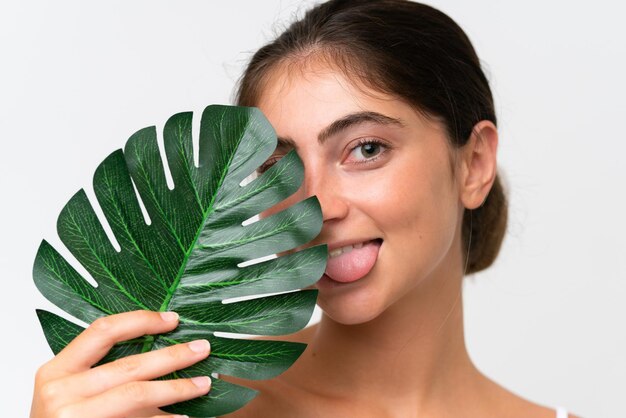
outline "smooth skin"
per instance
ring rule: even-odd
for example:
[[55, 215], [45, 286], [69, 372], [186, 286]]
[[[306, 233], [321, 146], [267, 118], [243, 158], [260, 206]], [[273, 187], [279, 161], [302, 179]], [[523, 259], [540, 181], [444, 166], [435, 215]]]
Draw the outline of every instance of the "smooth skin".
[[353, 283], [318, 282], [318, 302], [323, 311], [321, 322], [289, 338], [309, 344], [305, 352], [289, 370], [271, 381], [253, 383], [261, 395], [231, 417], [402, 417], [455, 418], [462, 417], [555, 418], [555, 411], [523, 399], [488, 379], [471, 362], [464, 341], [462, 299], [461, 295], [466, 255], [462, 252], [461, 233], [463, 210], [477, 208], [483, 203], [496, 177], [497, 128], [489, 120], [477, 123], [467, 144], [458, 150], [450, 145], [443, 126], [436, 118], [427, 117], [401, 99], [355, 83], [334, 66], [310, 56], [273, 71], [257, 104], [283, 140], [270, 163], [295, 147], [305, 166], [304, 185], [290, 200], [273, 211], [314, 194], [321, 202], [324, 222], [321, 233], [312, 244], [327, 243], [330, 249], [373, 239], [383, 239], [373, 270]]
[[[258, 104], [282, 140], [266, 167], [295, 147], [306, 168], [303, 185], [294, 196], [262, 215], [266, 216], [313, 194], [320, 200], [324, 219], [321, 233], [310, 245], [327, 243], [331, 249], [374, 239], [383, 240], [373, 269], [351, 284], [322, 280], [317, 285], [323, 315], [320, 323], [285, 339], [309, 344], [300, 359], [284, 373], [271, 381], [242, 381], [226, 376], [222, 378], [260, 390], [256, 399], [228, 417], [310, 418], [315, 417], [541, 418], [555, 418], [555, 410], [525, 400], [486, 378], [472, 363], [464, 343], [462, 289], [466, 255], [462, 252], [461, 233], [463, 211], [481, 206], [496, 176], [497, 129], [490, 121], [479, 121], [466, 145], [458, 150], [449, 145], [443, 125], [435, 118], [427, 117], [400, 99], [349, 81], [342, 72], [321, 60], [307, 59], [273, 71]], [[116, 342], [147, 334], [166, 332], [177, 327], [177, 316], [142, 311], [120, 314], [98, 320], [37, 373], [31, 418], [169, 417], [156, 407], [208, 393], [208, 379], [161, 381], [150, 380], [208, 357], [209, 345], [199, 342], [171, 347], [92, 368]]]

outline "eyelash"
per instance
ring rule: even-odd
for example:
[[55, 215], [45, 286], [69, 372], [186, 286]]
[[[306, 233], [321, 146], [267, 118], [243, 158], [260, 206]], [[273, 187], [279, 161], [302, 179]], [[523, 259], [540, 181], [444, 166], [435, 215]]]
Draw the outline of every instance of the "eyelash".
[[270, 168], [277, 162], [281, 159], [282, 156], [272, 156], [260, 166], [257, 169], [258, 174], [262, 174]]
[[[351, 148], [348, 155], [349, 155], [356, 149], [365, 145], [372, 144], [380, 146], [382, 149], [380, 153], [371, 158], [355, 162], [356, 164], [370, 163], [376, 161], [380, 157], [388, 152], [390, 148], [390, 145], [384, 141], [376, 138], [363, 138], [358, 140], [357, 144]], [[257, 170], [258, 174], [262, 174], [270, 168], [277, 162], [281, 159], [282, 156], [272, 156], [260, 166]]]
[[377, 138], [363, 138], [358, 140], [357, 144], [351, 148], [348, 155], [352, 154], [355, 150], [362, 146], [372, 144], [377, 145], [381, 147], [380, 153], [370, 158], [366, 158], [366, 159], [354, 162], [356, 164], [364, 164], [371, 163], [377, 160], [389, 151], [390, 147], [388, 143]]

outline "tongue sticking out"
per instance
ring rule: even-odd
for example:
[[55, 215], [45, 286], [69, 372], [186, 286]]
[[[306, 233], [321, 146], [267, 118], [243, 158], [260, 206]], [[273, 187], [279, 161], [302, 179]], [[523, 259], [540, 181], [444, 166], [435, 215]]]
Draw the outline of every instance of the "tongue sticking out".
[[373, 267], [377, 259], [380, 245], [380, 241], [377, 240], [364, 243], [362, 248], [354, 248], [350, 251], [334, 257], [329, 257], [326, 268], [325, 274], [335, 281], [347, 283], [355, 281], [366, 275]]

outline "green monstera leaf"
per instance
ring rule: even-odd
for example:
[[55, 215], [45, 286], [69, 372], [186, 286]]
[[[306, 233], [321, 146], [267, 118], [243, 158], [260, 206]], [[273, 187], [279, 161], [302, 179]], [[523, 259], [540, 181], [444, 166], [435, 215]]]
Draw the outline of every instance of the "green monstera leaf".
[[[98, 285], [93, 285], [83, 277], [46, 241], [41, 242], [34, 265], [34, 281], [45, 297], [70, 315], [88, 324], [105, 315], [140, 309], [160, 311], [174, 310], [180, 315], [180, 325], [171, 333], [144, 337], [116, 345], [102, 362], [206, 337], [211, 343], [212, 351], [208, 359], [163, 378], [188, 377], [218, 373], [248, 379], [268, 379], [282, 372], [294, 362], [305, 348], [304, 344], [214, 336], [216, 332], [274, 335], [293, 333], [305, 326], [314, 310], [317, 290], [298, 290], [314, 283], [324, 272], [327, 254], [326, 246], [315, 246], [296, 252], [289, 251], [308, 242], [320, 232], [322, 218], [318, 201], [312, 197], [256, 222], [245, 222], [261, 212], [279, 203], [298, 189], [303, 177], [303, 166], [293, 151], [249, 184], [242, 184], [272, 153], [276, 145], [276, 136], [271, 126], [258, 109], [226, 106], [208, 106], [203, 112], [199, 134], [198, 165], [194, 163], [191, 113], [180, 113], [170, 118], [164, 128], [164, 149], [174, 185], [172, 189], [168, 187], [154, 127], [142, 129], [129, 138], [124, 150], [113, 151], [97, 168], [93, 181], [95, 195], [120, 249], [110, 242], [83, 189], [76, 193], [64, 207], [58, 219], [57, 229], [60, 239]], [[167, 411], [205, 417], [225, 414], [240, 408], [254, 397], [256, 391], [215, 378], [209, 395], [166, 407]], [[49, 344], [56, 354], [84, 328], [53, 313], [38, 309], [38, 316]], [[289, 254], [259, 262], [263, 257], [285, 252]], [[145, 219], [140, 203], [144, 205], [149, 221]]]

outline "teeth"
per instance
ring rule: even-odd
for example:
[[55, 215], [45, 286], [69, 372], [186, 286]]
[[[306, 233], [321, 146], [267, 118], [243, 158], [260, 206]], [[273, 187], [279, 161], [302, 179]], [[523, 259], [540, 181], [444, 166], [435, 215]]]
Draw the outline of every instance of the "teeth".
[[329, 252], [329, 257], [336, 257], [342, 254], [347, 253], [353, 250], [354, 249], [359, 249], [363, 247], [364, 243], [362, 241], [361, 243], [357, 243], [352, 245], [350, 245], [335, 249]]
[[342, 253], [342, 248], [338, 248], [338, 249], [333, 250], [329, 252], [329, 256], [331, 257], [335, 257], [341, 255]]

